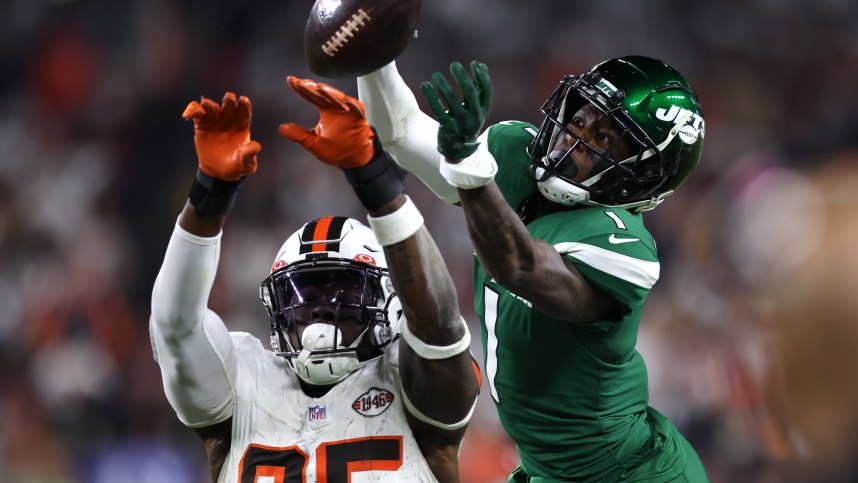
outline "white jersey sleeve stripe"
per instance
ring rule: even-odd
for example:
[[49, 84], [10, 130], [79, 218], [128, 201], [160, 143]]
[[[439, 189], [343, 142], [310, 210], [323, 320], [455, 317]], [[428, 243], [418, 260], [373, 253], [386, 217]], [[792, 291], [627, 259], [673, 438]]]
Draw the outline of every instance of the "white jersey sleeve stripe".
[[445, 430], [456, 430], [461, 428], [468, 424], [475, 410], [477, 404], [478, 398], [475, 398], [473, 405], [466, 416], [459, 422], [449, 424], [438, 421], [424, 414], [416, 408], [407, 396], [406, 391], [402, 390], [401, 394], [405, 408], [410, 414], [420, 421], [435, 427]]
[[422, 358], [430, 360], [437, 360], [450, 358], [463, 352], [469, 349], [471, 338], [468, 326], [464, 319], [460, 317], [461, 324], [464, 329], [464, 333], [462, 337], [458, 342], [445, 346], [430, 345], [418, 338], [410, 329], [406, 319], [401, 325], [401, 335], [405, 342]]
[[647, 261], [625, 255], [592, 245], [575, 242], [565, 242], [554, 245], [555, 249], [562, 255], [569, 256], [578, 260], [600, 271], [626, 281], [637, 286], [650, 290], [658, 280], [660, 272], [660, 263]]

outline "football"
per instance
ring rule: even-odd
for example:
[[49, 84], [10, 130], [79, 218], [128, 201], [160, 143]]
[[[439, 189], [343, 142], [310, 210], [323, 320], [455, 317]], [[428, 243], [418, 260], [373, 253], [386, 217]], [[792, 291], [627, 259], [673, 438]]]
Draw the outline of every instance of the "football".
[[403, 52], [415, 34], [421, 7], [421, 0], [316, 0], [308, 17], [305, 33], [305, 56], [310, 71], [319, 76], [330, 78], [344, 78], [364, 75], [380, 68], [392, 61]]

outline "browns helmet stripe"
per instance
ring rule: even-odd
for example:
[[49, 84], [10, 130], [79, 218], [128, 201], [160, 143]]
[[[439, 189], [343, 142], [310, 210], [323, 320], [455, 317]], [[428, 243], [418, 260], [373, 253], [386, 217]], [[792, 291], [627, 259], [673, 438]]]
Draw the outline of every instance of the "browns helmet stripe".
[[[313, 242], [329, 240], [329, 230], [333, 217], [326, 217], [319, 219], [313, 231]], [[327, 245], [326, 243], [313, 243], [311, 249], [312, 252], [317, 252], [326, 251]]]
[[301, 245], [299, 250], [299, 254], [304, 254], [310, 252], [320, 252], [327, 251], [338, 252], [340, 248], [340, 242], [342, 229], [347, 219], [347, 217], [331, 216], [317, 219], [307, 224], [301, 235]]

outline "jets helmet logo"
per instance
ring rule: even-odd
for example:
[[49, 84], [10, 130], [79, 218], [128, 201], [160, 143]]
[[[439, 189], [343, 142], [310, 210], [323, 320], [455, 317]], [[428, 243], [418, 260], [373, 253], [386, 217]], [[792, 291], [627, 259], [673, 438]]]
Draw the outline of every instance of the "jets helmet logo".
[[680, 129], [678, 134], [681, 141], [687, 144], [693, 144], [697, 142], [698, 138], [705, 136], [705, 124], [703, 118], [699, 115], [677, 105], [671, 105], [669, 110], [662, 108], [657, 109], [656, 114], [657, 119], [668, 122], [683, 123], [683, 125]]

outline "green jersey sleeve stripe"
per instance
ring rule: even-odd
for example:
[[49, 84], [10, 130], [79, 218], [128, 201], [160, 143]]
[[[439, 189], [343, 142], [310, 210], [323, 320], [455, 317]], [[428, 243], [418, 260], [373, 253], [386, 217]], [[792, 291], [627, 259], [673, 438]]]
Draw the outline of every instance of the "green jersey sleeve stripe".
[[574, 242], [565, 242], [554, 245], [555, 249], [562, 255], [574, 258], [598, 270], [635, 285], [647, 289], [651, 289], [659, 278], [660, 266], [658, 262], [647, 261], [621, 254], [592, 245]]

